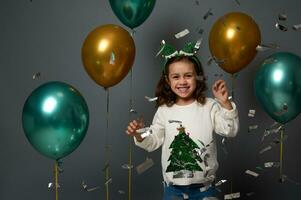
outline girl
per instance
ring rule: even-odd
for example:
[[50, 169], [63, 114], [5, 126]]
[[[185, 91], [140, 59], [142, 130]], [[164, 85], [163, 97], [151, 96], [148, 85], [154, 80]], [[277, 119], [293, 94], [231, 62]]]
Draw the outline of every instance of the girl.
[[238, 113], [235, 104], [228, 100], [228, 90], [224, 81], [220, 80], [216, 81], [212, 86], [212, 90], [215, 100], [205, 97], [206, 84], [204, 78], [203, 70], [200, 62], [194, 54], [189, 56], [177, 53], [172, 57], [167, 59], [163, 72], [156, 89], [157, 103], [158, 108], [150, 128], [152, 134], [145, 138], [135, 131], [144, 127], [143, 121], [134, 120], [129, 123], [126, 131], [129, 136], [133, 136], [136, 145], [150, 152], [155, 150], [162, 146], [162, 154], [161, 158], [163, 178], [165, 183], [164, 194], [163, 200], [185, 199], [194, 200], [211, 199], [215, 199], [215, 190], [212, 184], [215, 178], [215, 173], [218, 167], [216, 151], [216, 143], [214, 137], [213, 132], [228, 137], [235, 137], [238, 131]]

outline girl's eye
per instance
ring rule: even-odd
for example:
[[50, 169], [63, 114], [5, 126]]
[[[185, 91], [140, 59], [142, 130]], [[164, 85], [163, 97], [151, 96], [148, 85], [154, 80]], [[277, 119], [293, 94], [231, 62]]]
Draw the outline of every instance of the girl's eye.
[[191, 74], [186, 74], [185, 77], [190, 78], [194, 76]]
[[180, 77], [178, 76], [173, 76], [170, 78], [174, 79], [178, 79]]

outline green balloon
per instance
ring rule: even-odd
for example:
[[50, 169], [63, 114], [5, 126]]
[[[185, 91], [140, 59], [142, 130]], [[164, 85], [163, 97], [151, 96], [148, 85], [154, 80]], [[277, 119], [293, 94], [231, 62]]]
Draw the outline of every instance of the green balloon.
[[283, 124], [288, 122], [298, 116], [301, 111], [301, 58], [293, 53], [284, 52], [280, 52], [272, 55], [266, 58], [261, 66], [258, 70], [255, 77], [254, 84], [255, 94], [258, 101], [270, 117], [271, 117], [276, 121]]
[[139, 26], [140, 25], [148, 18], [152, 11], [154, 7], [156, 0], [110, 0], [110, 4], [112, 8], [112, 9], [115, 14], [123, 24], [131, 28], [132, 29]]
[[87, 104], [81, 94], [72, 86], [61, 82], [49, 82], [42, 85], [33, 91], [27, 99], [23, 107], [22, 118], [23, 129], [28, 140], [33, 147], [41, 154], [49, 158], [57, 160], [63, 158], [75, 150], [79, 146], [86, 134], [88, 128], [89, 118], [89, 113]]

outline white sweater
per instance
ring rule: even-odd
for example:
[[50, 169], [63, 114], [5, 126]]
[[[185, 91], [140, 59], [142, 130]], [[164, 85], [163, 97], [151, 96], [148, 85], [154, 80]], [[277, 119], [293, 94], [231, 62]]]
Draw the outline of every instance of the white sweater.
[[[182, 106], [174, 104], [173, 106], [169, 107], [165, 105], [159, 107], [153, 119], [153, 122], [151, 126], [152, 134], [147, 137], [141, 142], [138, 142], [135, 138], [135, 144], [140, 147], [150, 152], [156, 150], [162, 145], [162, 153], [161, 158], [163, 178], [166, 183], [176, 185], [188, 185], [198, 183], [211, 183], [215, 178], [215, 173], [218, 167], [216, 145], [213, 133], [214, 132], [226, 137], [235, 137], [238, 131], [239, 122], [237, 109], [235, 104], [232, 102], [233, 110], [228, 110], [224, 108], [216, 101], [211, 98], [207, 98], [205, 104], [203, 105], [195, 101], [191, 104]], [[171, 150], [170, 145], [179, 133], [180, 123], [170, 123], [170, 120], [174, 120], [181, 121], [186, 133], [199, 147], [197, 156], [201, 156], [202, 160], [206, 159], [207, 163], [197, 161], [198, 164], [204, 171], [194, 170], [192, 171], [186, 170], [166, 172], [166, 170], [171, 161], [169, 161]], [[200, 151], [203, 147], [201, 142], [207, 146], [204, 153]], [[192, 155], [191, 151], [188, 155]], [[207, 158], [203, 158], [205, 154]]]

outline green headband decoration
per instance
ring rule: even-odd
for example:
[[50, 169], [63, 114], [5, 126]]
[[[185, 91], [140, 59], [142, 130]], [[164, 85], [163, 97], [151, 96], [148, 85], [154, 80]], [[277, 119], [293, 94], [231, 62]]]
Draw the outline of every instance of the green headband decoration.
[[200, 47], [201, 41], [202, 40], [196, 41], [198, 42], [190, 42], [185, 45], [180, 51], [176, 50], [176, 48], [169, 44], [166, 44], [164, 40], [162, 40], [160, 49], [156, 56], [160, 55], [165, 58], [164, 68], [163, 70], [164, 74], [165, 72], [166, 65], [171, 58], [176, 57], [180, 57], [185, 56], [190, 57], [194, 60], [197, 65], [197, 71], [200, 72], [202, 67], [201, 63], [195, 54], [196, 54]]

